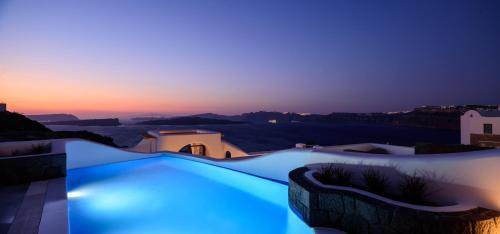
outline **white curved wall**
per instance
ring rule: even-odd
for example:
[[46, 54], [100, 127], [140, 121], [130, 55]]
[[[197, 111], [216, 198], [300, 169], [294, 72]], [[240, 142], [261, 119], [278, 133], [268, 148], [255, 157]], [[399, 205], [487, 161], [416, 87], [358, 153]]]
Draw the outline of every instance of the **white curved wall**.
[[225, 158], [225, 154], [227, 151], [231, 152], [231, 157], [239, 157], [248, 156], [248, 154], [236, 146], [221, 139], [222, 137], [221, 133], [201, 130], [194, 130], [190, 131], [158, 131], [160, 132], [151, 131], [147, 133], [155, 137], [143, 138], [136, 146], [128, 148], [129, 151], [147, 153], [162, 151], [174, 152], [178, 152], [187, 145], [194, 144], [200, 144], [205, 146], [206, 156], [213, 158], [221, 159]]
[[182, 135], [184, 134], [161, 135], [156, 139], [156, 151], [166, 151], [177, 152], [181, 150], [185, 146], [191, 144], [201, 144], [205, 146], [207, 156], [215, 158], [224, 158], [224, 153], [223, 148], [221, 142], [221, 133], [212, 133], [208, 134], [190, 134]]
[[238, 147], [226, 141], [222, 140], [223, 149], [224, 155], [226, 151], [232, 152], [231, 153], [231, 157], [233, 158], [244, 157], [249, 155]]
[[104, 145], [99, 144], [83, 140], [71, 140], [66, 142], [67, 169], [72, 169], [105, 164], [124, 161], [140, 159], [159, 156], [161, 155], [160, 153], [154, 154], [148, 154], [133, 152], [126, 151]]
[[285, 150], [257, 157], [251, 157], [239, 160], [227, 160], [217, 161], [199, 157], [188, 156], [174, 153], [146, 154], [129, 152], [85, 141], [69, 141], [66, 146], [68, 169], [143, 158], [162, 156], [168, 156], [203, 162], [259, 176], [284, 182], [288, 181], [288, 175], [289, 171], [305, 165], [317, 163], [339, 163], [357, 165], [362, 164], [395, 167], [400, 173], [412, 174], [416, 171], [422, 171], [435, 175], [434, 180], [445, 183], [452, 183], [456, 185], [453, 189], [444, 187], [442, 192], [451, 200], [463, 204], [480, 206], [493, 209], [500, 210], [500, 150], [490, 150], [449, 154], [427, 155], [409, 155], [402, 157], [395, 155], [383, 155], [343, 152], [329, 153], [300, 149]]
[[129, 151], [144, 153], [151, 153], [156, 152], [156, 139], [154, 138], [147, 138], [143, 139], [136, 145], [132, 147], [127, 148], [128, 152]]
[[[396, 168], [399, 172], [410, 175], [416, 172], [423, 172], [428, 175], [434, 175], [433, 179], [437, 184], [442, 182], [438, 197], [446, 196], [447, 201], [451, 201], [468, 205], [473, 205], [500, 210], [500, 158], [500, 150], [494, 150], [449, 154], [413, 156], [409, 155], [402, 157], [398, 155], [383, 155], [341, 152], [333, 153], [315, 152], [311, 150], [287, 150], [237, 161], [213, 161], [197, 158], [191, 160], [200, 161], [280, 181], [288, 182], [288, 171], [308, 164], [333, 162], [337, 163], [357, 165], [361, 164], [383, 166]], [[185, 156], [169, 155], [176, 157], [187, 157]]]

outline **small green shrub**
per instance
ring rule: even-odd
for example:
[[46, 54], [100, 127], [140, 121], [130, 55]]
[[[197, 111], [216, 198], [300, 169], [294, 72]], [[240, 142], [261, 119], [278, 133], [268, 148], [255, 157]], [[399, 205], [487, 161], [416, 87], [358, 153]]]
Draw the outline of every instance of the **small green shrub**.
[[419, 177], [415, 174], [411, 175], [404, 175], [402, 179], [400, 186], [401, 197], [404, 201], [415, 204], [425, 204], [429, 202], [427, 202], [428, 192], [428, 187], [427, 183], [424, 178]]
[[348, 171], [341, 167], [337, 167], [333, 169], [334, 177], [334, 183], [338, 185], [344, 186], [348, 186], [352, 184], [351, 181], [352, 173], [349, 171]]
[[312, 175], [319, 181], [324, 184], [332, 185], [345, 186], [359, 189], [367, 191], [395, 200], [412, 204], [421, 205], [435, 206], [436, 204], [427, 200], [430, 194], [427, 180], [422, 177], [417, 176], [417, 172], [411, 175], [403, 175], [398, 187], [399, 191], [390, 191], [391, 184], [389, 178], [383, 173], [372, 167], [367, 168], [361, 172], [362, 180], [363, 184], [356, 184], [351, 182], [352, 173], [342, 167], [331, 164], [327, 164], [319, 168], [319, 170]]
[[365, 188], [369, 191], [380, 195], [383, 195], [387, 193], [387, 189], [389, 185], [389, 181], [387, 177], [382, 173], [381, 172], [370, 167], [362, 172], [362, 176]]
[[331, 184], [331, 183], [333, 176], [333, 165], [328, 165], [326, 166], [322, 166], [318, 172], [314, 174], [314, 177], [319, 181], [326, 184]]
[[321, 167], [320, 171], [315, 175], [316, 179], [325, 184], [330, 184], [334, 185], [347, 186], [351, 185], [351, 179], [352, 173], [348, 171], [341, 167], [337, 167], [331, 164], [330, 165]]

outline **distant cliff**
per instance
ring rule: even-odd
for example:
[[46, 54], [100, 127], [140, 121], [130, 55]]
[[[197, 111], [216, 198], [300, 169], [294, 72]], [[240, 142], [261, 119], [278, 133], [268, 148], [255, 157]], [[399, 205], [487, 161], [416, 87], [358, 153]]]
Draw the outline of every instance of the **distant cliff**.
[[139, 125], [205, 125], [226, 124], [238, 124], [243, 122], [234, 121], [230, 120], [214, 119], [197, 117], [191, 116], [193, 117], [180, 117], [165, 119], [159, 119], [140, 122], [136, 123]]
[[[460, 118], [461, 114], [470, 109], [481, 110], [485, 111], [498, 110], [500, 105], [475, 105], [423, 106], [415, 108], [411, 111], [392, 112], [358, 113], [351, 113], [335, 112], [328, 114], [319, 114], [266, 111], [250, 112], [237, 115], [224, 115], [212, 113], [205, 113], [174, 118], [142, 117], [133, 119], [141, 124], [164, 124], [181, 125], [204, 124], [229, 124], [245, 122], [246, 123], [295, 123], [299, 122], [308, 123], [341, 124], [345, 123], [354, 124], [379, 124], [397, 126], [460, 130]], [[188, 119], [188, 117], [195, 118], [201, 119]], [[215, 120], [221, 120], [221, 122], [213, 121]]]
[[88, 119], [82, 120], [66, 121], [46, 122], [43, 124], [50, 125], [64, 125], [85, 126], [119, 126], [120, 124], [119, 119], [115, 118], [109, 118], [107, 119]]
[[326, 123], [336, 124], [349, 123], [378, 124], [383, 124], [400, 126], [434, 128], [451, 129], [460, 129], [460, 112], [436, 112], [414, 111], [403, 113], [404, 112], [390, 114], [386, 113], [333, 113], [326, 115], [319, 115], [315, 114], [311, 115], [302, 115], [295, 113], [265, 112], [258, 112], [246, 113], [242, 115], [243, 121], [250, 122], [267, 122], [268, 120], [275, 119], [277, 123], [290, 122], [303, 122]]
[[45, 114], [41, 115], [26, 115], [27, 118], [40, 122], [47, 122], [66, 121], [72, 121], [79, 120], [77, 117], [71, 114]]
[[201, 114], [194, 115], [191, 117], [196, 117], [212, 119], [228, 120], [240, 122], [243, 121], [243, 116], [241, 115], [223, 115], [211, 113], [205, 113]]
[[32, 120], [21, 114], [10, 112], [0, 112], [0, 142], [5, 141], [12, 141], [35, 140], [48, 139], [71, 138], [79, 138], [104, 144], [117, 147], [116, 145], [111, 137], [104, 136], [86, 131], [52, 131], [39, 122]]
[[276, 120], [277, 123], [283, 123], [304, 122], [333, 124], [350, 123], [384, 124], [398, 126], [436, 128], [447, 129], [459, 129], [460, 125], [460, 119], [461, 111], [456, 111], [440, 112], [432, 111], [416, 110], [409, 112], [387, 113], [347, 113], [335, 112], [327, 115], [313, 114], [301, 114], [289, 112], [284, 113], [280, 112], [271, 112], [263, 111], [246, 113], [239, 115], [227, 116], [208, 113], [208, 114], [193, 115], [194, 117], [203, 116], [203, 117], [221, 120], [242, 122], [257, 123], [266, 123], [271, 120]]

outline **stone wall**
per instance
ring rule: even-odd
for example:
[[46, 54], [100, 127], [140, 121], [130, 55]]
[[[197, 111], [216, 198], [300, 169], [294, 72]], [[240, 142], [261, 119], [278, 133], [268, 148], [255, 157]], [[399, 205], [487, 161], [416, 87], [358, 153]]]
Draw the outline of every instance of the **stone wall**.
[[53, 154], [29, 156], [8, 157], [0, 158], [0, 185], [27, 183], [32, 181], [43, 180], [60, 177], [66, 177], [66, 154], [62, 153], [63, 154]]
[[289, 172], [289, 203], [303, 218], [305, 222], [314, 227], [334, 227], [350, 233], [438, 233], [500, 233], [500, 212], [481, 208], [458, 212], [437, 212], [421, 211], [394, 205], [350, 191], [323, 188], [311, 182], [303, 174], [310, 169], [302, 167]]

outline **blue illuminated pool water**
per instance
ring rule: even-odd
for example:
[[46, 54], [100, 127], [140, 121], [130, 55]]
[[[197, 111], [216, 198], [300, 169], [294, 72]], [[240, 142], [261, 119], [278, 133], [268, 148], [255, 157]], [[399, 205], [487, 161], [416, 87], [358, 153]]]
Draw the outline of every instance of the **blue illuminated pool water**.
[[68, 179], [69, 221], [71, 233], [260, 233], [312, 233], [313, 231], [289, 208], [286, 185], [234, 171], [184, 159], [165, 157], [160, 157], [79, 169], [68, 170]]

